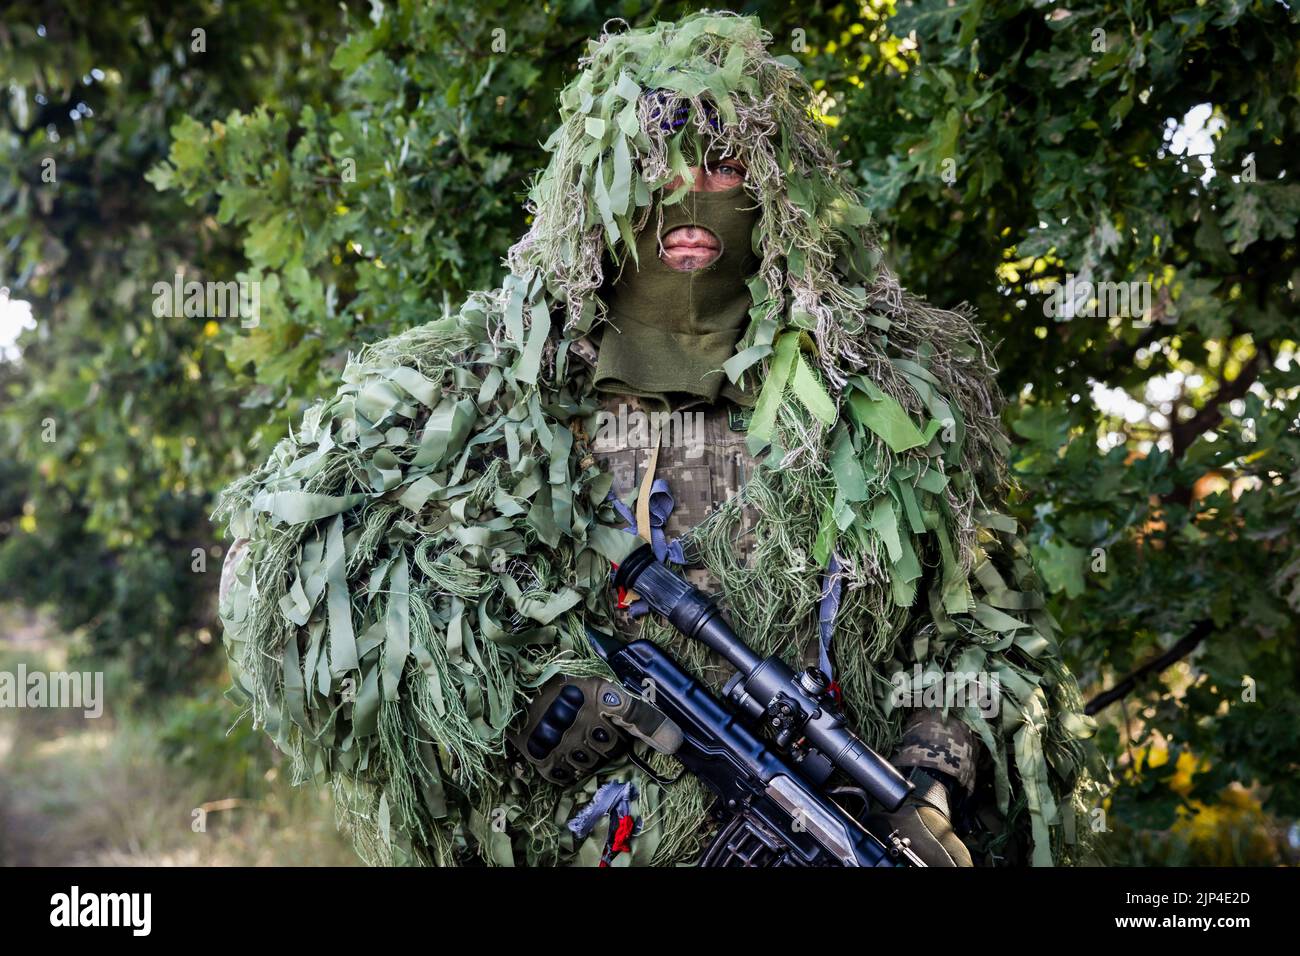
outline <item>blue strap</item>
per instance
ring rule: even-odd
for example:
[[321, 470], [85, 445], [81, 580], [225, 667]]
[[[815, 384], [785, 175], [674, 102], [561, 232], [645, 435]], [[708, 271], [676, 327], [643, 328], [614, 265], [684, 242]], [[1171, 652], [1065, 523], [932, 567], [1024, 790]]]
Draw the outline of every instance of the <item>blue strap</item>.
[[[660, 561], [670, 560], [679, 565], [684, 565], [686, 561], [680, 540], [669, 541], [666, 536], [665, 526], [675, 506], [675, 500], [665, 479], [657, 478], [652, 483], [649, 498], [649, 509], [651, 529], [651, 545], [656, 557]], [[620, 500], [611, 489], [608, 497], [621, 517], [628, 523], [622, 530], [635, 536], [640, 534], [635, 516], [629, 507]], [[649, 612], [646, 602], [638, 600], [628, 607], [630, 617], [637, 618]]]
[[841, 567], [834, 553], [831, 553], [823, 579], [818, 612], [819, 634], [819, 666], [829, 679], [834, 679], [830, 654], [834, 621], [838, 614], [842, 593], [843, 577], [840, 572]]
[[[678, 564], [686, 564], [680, 541], [676, 540], [669, 542], [666, 537], [665, 529], [667, 521], [675, 506], [675, 500], [665, 479], [657, 478], [652, 482], [649, 500], [649, 509], [651, 529], [651, 544], [657, 559], [661, 561], [669, 559]], [[619, 514], [628, 524], [623, 530], [634, 535], [640, 534], [634, 513], [610, 490], [609, 497]]]
[[580, 840], [585, 839], [602, 816], [609, 815], [611, 822], [611, 830], [620, 818], [631, 814], [631, 802], [637, 798], [638, 792], [634, 782], [624, 782], [612, 781], [599, 787], [591, 801], [582, 808], [566, 825], [567, 829]]

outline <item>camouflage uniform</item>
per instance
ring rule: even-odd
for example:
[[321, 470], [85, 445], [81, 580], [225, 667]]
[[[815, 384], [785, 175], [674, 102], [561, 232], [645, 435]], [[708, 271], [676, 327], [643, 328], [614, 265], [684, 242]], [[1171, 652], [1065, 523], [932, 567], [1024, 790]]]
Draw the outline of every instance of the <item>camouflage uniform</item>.
[[[679, 412], [682, 417], [691, 416], [689, 444], [665, 439], [660, 445], [654, 478], [667, 482], [675, 504], [663, 528], [669, 540], [680, 539], [712, 513], [717, 506], [737, 496], [756, 463], [745, 446], [744, 411], [728, 402], [710, 406], [699, 405]], [[634, 503], [652, 453], [651, 443], [634, 438], [611, 448], [598, 441], [592, 443], [592, 453], [601, 467], [613, 477], [613, 493], [634, 509]], [[605, 396], [601, 409], [612, 416], [653, 415], [653, 411], [644, 401], [632, 396]], [[742, 508], [741, 526], [735, 542], [741, 558], [747, 561], [753, 545], [753, 530], [756, 516], [752, 508]], [[686, 576], [695, 586], [715, 595], [720, 589], [719, 582], [703, 568], [687, 566]]]
[[[666, 480], [675, 501], [664, 527], [668, 541], [680, 538], [710, 515], [717, 506], [738, 495], [758, 464], [746, 446], [747, 410], [723, 398], [713, 406], [700, 403], [673, 410], [691, 416], [690, 441], [664, 440], [660, 445], [654, 478]], [[958, 720], [945, 720], [939, 712], [923, 708], [910, 717], [892, 761], [898, 766], [942, 773], [957, 783], [966, 796], [974, 792], [978, 752], [972, 732]], [[634, 434], [619, 428], [617, 442], [592, 441], [591, 450], [601, 468], [613, 477], [613, 493], [632, 507], [653, 453], [648, 428]], [[656, 409], [632, 395], [603, 395], [600, 409], [616, 421], [629, 421], [636, 413], [649, 417]], [[749, 561], [756, 515], [752, 508], [744, 507], [736, 543], [742, 560]], [[685, 575], [697, 587], [713, 595], [721, 592], [720, 584], [706, 569], [687, 565]], [[624, 609], [615, 617], [621, 635], [630, 640], [638, 638], [637, 625]], [[572, 349], [579, 358], [594, 368], [597, 349], [585, 338]], [[805, 656], [811, 665], [818, 661], [815, 642]]]

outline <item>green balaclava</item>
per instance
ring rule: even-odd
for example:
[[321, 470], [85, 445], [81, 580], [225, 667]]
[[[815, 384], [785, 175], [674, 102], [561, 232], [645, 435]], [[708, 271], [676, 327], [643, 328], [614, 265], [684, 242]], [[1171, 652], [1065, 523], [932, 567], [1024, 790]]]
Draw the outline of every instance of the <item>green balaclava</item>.
[[[753, 401], [727, 379], [721, 366], [733, 354], [753, 302], [747, 284], [759, 266], [751, 239], [761, 211], [741, 184], [720, 192], [688, 192], [678, 204], [666, 205], [658, 198], [647, 222], [637, 235], [637, 262], [627, 262], [621, 273], [601, 291], [611, 320], [602, 337], [594, 385], [604, 392], [633, 395], [671, 407], [716, 402], [720, 394], [746, 405]], [[707, 228], [721, 243], [719, 258], [703, 268], [685, 272], [669, 268], [659, 257], [661, 241], [672, 230], [683, 225]]]

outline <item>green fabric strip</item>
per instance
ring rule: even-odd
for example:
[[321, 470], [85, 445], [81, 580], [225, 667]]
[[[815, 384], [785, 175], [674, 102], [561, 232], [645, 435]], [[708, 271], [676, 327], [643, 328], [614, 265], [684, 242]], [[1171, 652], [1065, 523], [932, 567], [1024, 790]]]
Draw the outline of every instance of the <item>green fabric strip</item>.
[[394, 702], [399, 696], [399, 687], [405, 662], [410, 650], [410, 609], [409, 574], [405, 551], [399, 553], [394, 563], [389, 583], [383, 656], [383, 698]]
[[352, 611], [349, 591], [346, 578], [346, 561], [343, 532], [343, 518], [337, 515], [328, 528], [326, 544], [326, 567], [330, 673], [336, 677], [359, 667], [354, 631], [352, 627]]

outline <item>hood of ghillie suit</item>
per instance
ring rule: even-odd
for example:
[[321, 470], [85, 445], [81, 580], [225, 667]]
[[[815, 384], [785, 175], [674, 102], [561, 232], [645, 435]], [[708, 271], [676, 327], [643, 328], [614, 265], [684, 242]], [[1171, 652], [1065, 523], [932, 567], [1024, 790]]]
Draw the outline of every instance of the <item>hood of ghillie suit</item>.
[[[228, 488], [216, 513], [247, 543], [221, 610], [236, 693], [307, 778], [332, 782], [341, 821], [369, 862], [540, 864], [596, 863], [604, 843], [603, 825], [580, 843], [563, 826], [604, 781], [635, 778], [641, 827], [623, 863], [682, 863], [699, 854], [709, 800], [693, 779], [664, 788], [624, 763], [566, 791], [546, 783], [510, 755], [505, 739], [538, 687], [554, 675], [607, 673], [584, 640], [583, 624], [610, 629], [609, 568], [636, 545], [608, 498], [612, 479], [596, 466], [587, 442], [597, 404], [588, 370], [570, 348], [607, 321], [598, 294], [610, 268], [634, 268], [635, 242], [661, 189], [700, 156], [737, 155], [747, 167], [746, 188], [760, 208], [748, 322], [724, 373], [754, 401], [748, 441], [764, 462], [742, 493], [759, 515], [752, 561], [742, 566], [732, 546], [742, 502], [730, 500], [691, 533], [689, 545], [721, 583], [732, 621], [759, 651], [797, 657], [818, 635], [816, 611], [829, 564], [844, 595], [830, 637], [837, 678], [856, 728], [873, 747], [889, 752], [902, 722], [895, 675], [929, 671], [995, 675], [1002, 691], [997, 715], [952, 706], [983, 742], [1005, 838], [1031, 848], [1035, 864], [1078, 857], [1074, 822], [1088, 779], [1089, 730], [1013, 521], [998, 513], [1004, 447], [991, 362], [968, 315], [935, 308], [903, 291], [883, 264], [860, 199], [842, 178], [795, 62], [767, 53], [768, 37], [755, 19], [701, 14], [676, 23], [606, 35], [591, 44], [578, 77], [561, 93], [560, 125], [545, 145], [552, 158], [530, 191], [531, 229], [508, 253], [502, 286], [472, 295], [459, 311], [367, 348], [350, 362], [336, 395], [312, 407], [261, 469]], [[709, 684], [721, 682], [701, 651], [650, 620], [641, 626]]]

